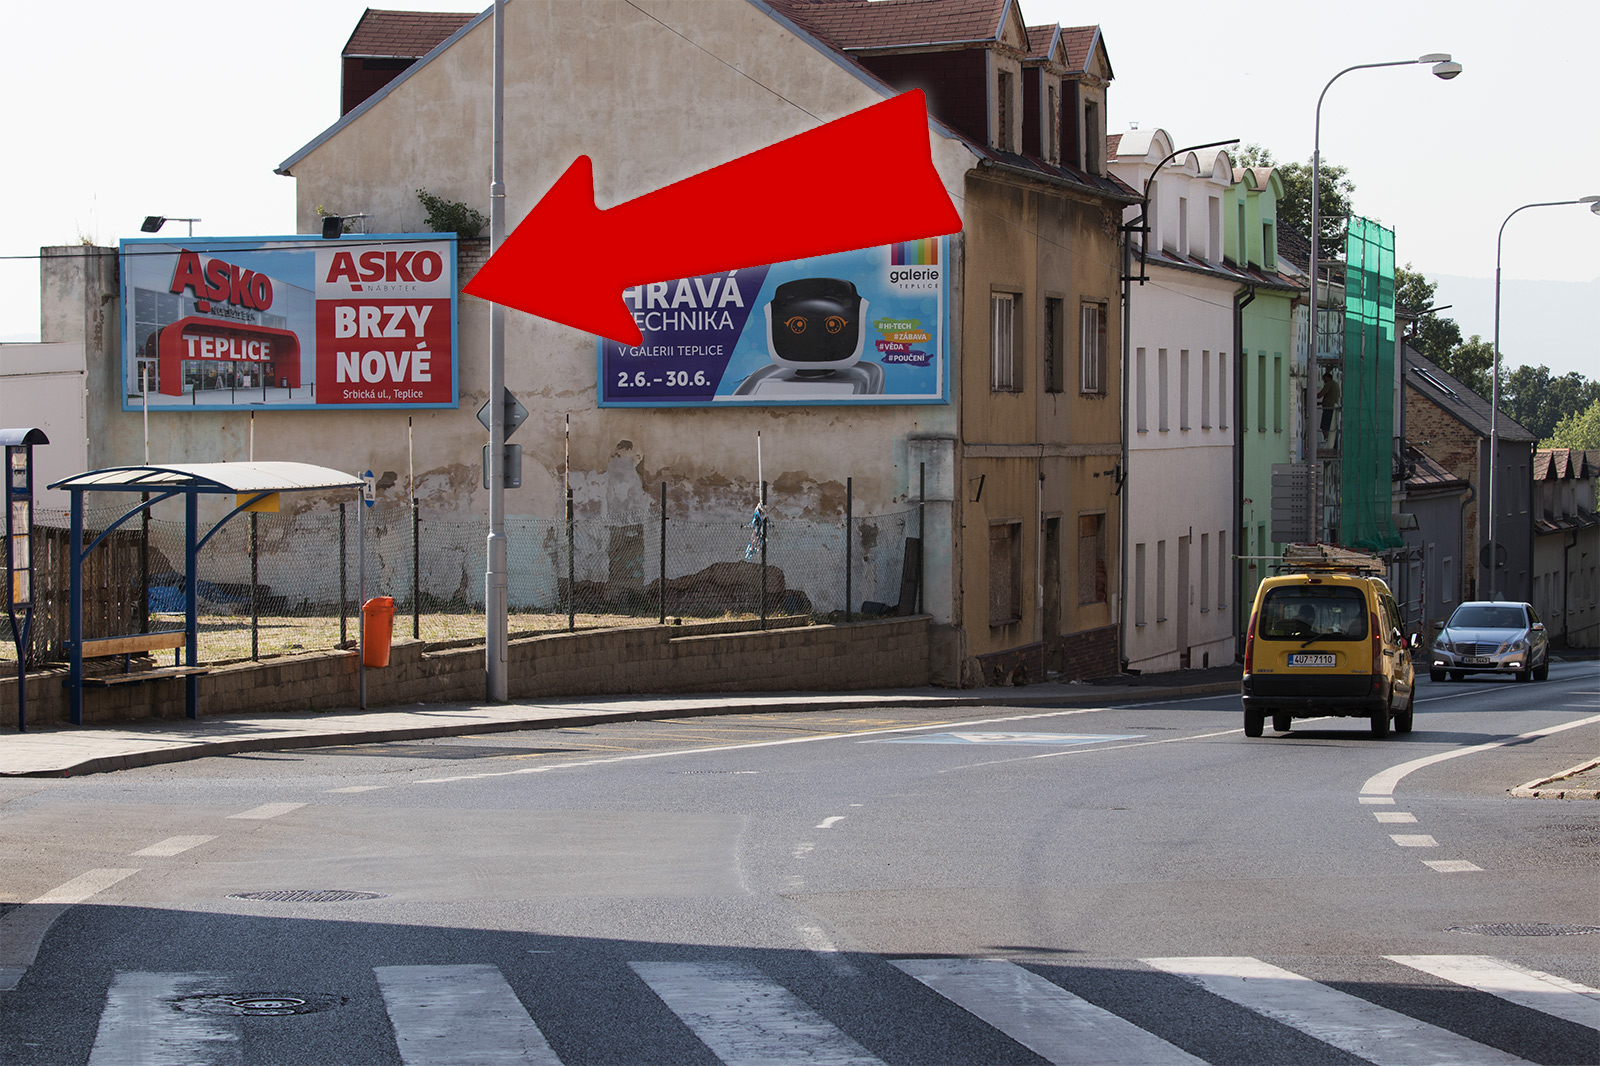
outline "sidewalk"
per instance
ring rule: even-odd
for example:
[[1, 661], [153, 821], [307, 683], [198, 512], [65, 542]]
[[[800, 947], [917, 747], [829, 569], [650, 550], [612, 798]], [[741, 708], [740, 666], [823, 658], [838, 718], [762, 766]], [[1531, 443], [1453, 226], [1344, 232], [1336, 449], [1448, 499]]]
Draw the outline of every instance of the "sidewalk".
[[564, 728], [607, 722], [738, 714], [844, 710], [877, 706], [959, 708], [1001, 705], [1092, 706], [1238, 692], [1238, 665], [1166, 674], [1125, 675], [1088, 682], [1048, 682], [1024, 687], [965, 690], [926, 688], [858, 693], [803, 693], [625, 697], [498, 704], [448, 703], [395, 708], [249, 716], [207, 716], [198, 721], [170, 720], [131, 723], [117, 727], [48, 728], [24, 733], [0, 728], [0, 776], [67, 777], [241, 752], [371, 743], [522, 730]]

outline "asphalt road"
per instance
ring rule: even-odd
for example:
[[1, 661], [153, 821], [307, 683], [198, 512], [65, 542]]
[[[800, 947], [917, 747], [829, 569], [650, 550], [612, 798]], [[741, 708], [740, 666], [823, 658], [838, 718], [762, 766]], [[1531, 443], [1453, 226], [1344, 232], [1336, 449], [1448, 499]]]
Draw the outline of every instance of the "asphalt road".
[[1298, 720], [1292, 733], [1245, 739], [1236, 696], [1092, 709], [1070, 707], [751, 715], [226, 757], [64, 781], [0, 780], [0, 988], [0, 1063], [1038, 1063], [1600, 1063], [1600, 908], [1595, 895], [1600, 805], [1509, 797], [1508, 788], [1592, 758], [1600, 735], [1600, 679], [1592, 663], [1556, 664], [1549, 682], [1421, 683], [1415, 732], [1374, 741], [1363, 719]]

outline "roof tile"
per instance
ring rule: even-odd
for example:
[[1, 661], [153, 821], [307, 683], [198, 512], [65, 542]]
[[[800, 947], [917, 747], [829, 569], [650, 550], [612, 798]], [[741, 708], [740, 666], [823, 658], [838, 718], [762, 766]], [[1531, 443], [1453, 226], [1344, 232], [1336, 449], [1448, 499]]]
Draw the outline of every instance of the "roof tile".
[[369, 9], [363, 14], [342, 52], [342, 56], [391, 57], [417, 58], [425, 55], [476, 17], [478, 13], [395, 11]]

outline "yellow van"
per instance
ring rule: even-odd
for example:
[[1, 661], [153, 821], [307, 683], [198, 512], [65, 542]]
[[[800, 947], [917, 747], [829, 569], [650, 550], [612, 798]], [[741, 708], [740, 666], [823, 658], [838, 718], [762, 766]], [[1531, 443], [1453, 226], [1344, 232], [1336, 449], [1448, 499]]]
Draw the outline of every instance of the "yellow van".
[[1335, 716], [1369, 718], [1374, 737], [1387, 736], [1391, 723], [1399, 734], [1412, 731], [1414, 686], [1411, 644], [1402, 633], [1400, 612], [1384, 579], [1382, 562], [1363, 553], [1321, 545], [1293, 545], [1284, 553], [1284, 573], [1264, 580], [1256, 594], [1246, 636], [1242, 681], [1245, 736], [1260, 737], [1268, 715], [1276, 731], [1287, 732], [1294, 718]]

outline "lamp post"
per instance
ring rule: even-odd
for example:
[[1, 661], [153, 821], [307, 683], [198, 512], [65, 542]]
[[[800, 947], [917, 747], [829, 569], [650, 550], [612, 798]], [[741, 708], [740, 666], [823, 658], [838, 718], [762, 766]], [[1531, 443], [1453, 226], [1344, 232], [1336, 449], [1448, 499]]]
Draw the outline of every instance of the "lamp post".
[[1600, 195], [1588, 195], [1573, 200], [1529, 203], [1516, 208], [1507, 215], [1497, 233], [1494, 299], [1494, 323], [1490, 433], [1490, 454], [1485, 503], [1488, 511], [1487, 529], [1485, 546], [1480, 555], [1480, 569], [1485, 571], [1487, 589], [1479, 589], [1491, 599], [1499, 596], [1499, 572], [1502, 566], [1496, 539], [1497, 513], [1495, 490], [1498, 458], [1498, 413], [1500, 378], [1500, 353], [1501, 255], [1504, 230], [1512, 217], [1524, 210], [1536, 207], [1588, 204], [1592, 212], [1600, 215]]
[[1451, 80], [1462, 72], [1462, 64], [1453, 61], [1448, 53], [1429, 53], [1414, 59], [1361, 64], [1345, 68], [1329, 79], [1318, 98], [1315, 115], [1311, 179], [1310, 249], [1308, 267], [1311, 290], [1311, 336], [1306, 377], [1303, 451], [1308, 468], [1307, 489], [1308, 499], [1307, 530], [1309, 543], [1319, 540], [1317, 481], [1317, 432], [1315, 419], [1317, 384], [1316, 364], [1320, 301], [1317, 274], [1319, 250], [1320, 200], [1320, 110], [1327, 91], [1343, 75], [1356, 70], [1407, 65], [1430, 64], [1434, 75], [1442, 80]]

